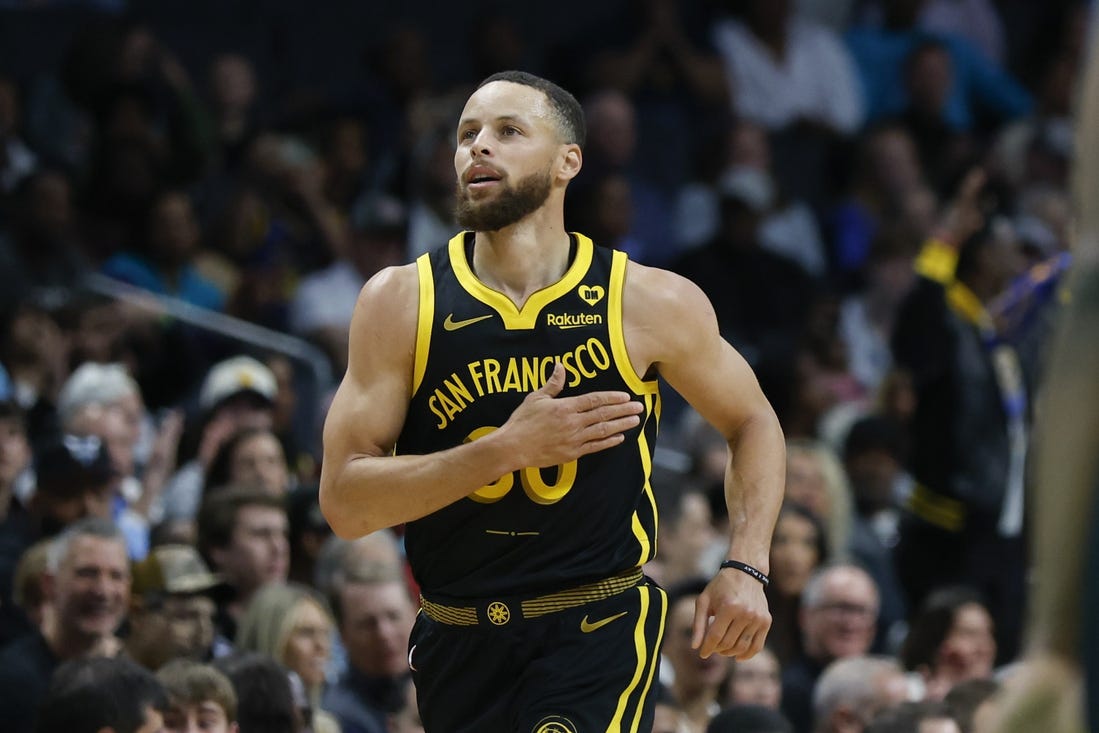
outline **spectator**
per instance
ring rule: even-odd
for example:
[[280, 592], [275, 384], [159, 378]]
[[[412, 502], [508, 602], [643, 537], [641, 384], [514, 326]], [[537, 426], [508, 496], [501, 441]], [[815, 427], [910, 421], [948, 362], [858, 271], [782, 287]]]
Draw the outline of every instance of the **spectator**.
[[710, 505], [705, 495], [688, 487], [677, 486], [665, 497], [657, 493], [662, 528], [659, 540], [661, 547], [660, 560], [647, 566], [646, 572], [656, 573], [661, 584], [669, 588], [683, 580], [697, 577], [713, 566], [713, 549], [722, 545], [722, 536], [715, 530]]
[[790, 723], [778, 710], [769, 707], [737, 704], [725, 709], [720, 712], [711, 720], [706, 729], [706, 733], [793, 733], [793, 729]]
[[322, 705], [338, 719], [344, 733], [385, 733], [385, 715], [401, 710], [410, 680], [410, 663], [407, 645], [417, 611], [399, 569], [394, 566], [360, 562], [353, 556], [346, 558], [332, 588], [332, 602], [342, 642], [348, 657], [348, 670], [325, 694]]
[[157, 678], [164, 687], [168, 700], [164, 715], [164, 733], [237, 733], [237, 698], [231, 682], [225, 675], [211, 666], [188, 660], [175, 660], [158, 670]]
[[675, 679], [670, 686], [675, 699], [684, 712], [685, 728], [693, 733], [702, 733], [710, 721], [720, 708], [719, 696], [730, 665], [730, 658], [715, 654], [703, 659], [691, 646], [695, 601], [707, 584], [705, 577], [684, 580], [669, 590], [668, 612], [664, 640], [664, 656], [670, 664]]
[[[174, 659], [206, 661], [215, 656], [214, 616], [216, 608], [214, 594], [225, 589], [223, 582], [211, 573], [195, 549], [185, 545], [163, 545], [153, 549], [147, 558], [135, 564], [132, 569], [133, 579], [126, 651], [130, 657], [146, 668], [155, 671]], [[223, 654], [226, 642], [222, 639]]]
[[198, 527], [198, 549], [211, 566], [230, 586], [231, 592], [219, 605], [216, 620], [217, 630], [227, 639], [235, 639], [239, 621], [255, 593], [266, 584], [286, 582], [288, 570], [288, 523], [283, 500], [260, 491], [241, 488], [216, 493], [205, 500], [199, 514]]
[[780, 510], [770, 549], [770, 576], [772, 581], [766, 590], [773, 623], [767, 641], [780, 664], [788, 663], [801, 654], [800, 628], [798, 618], [802, 594], [811, 577], [828, 560], [829, 554], [820, 517], [798, 502], [786, 501]]
[[285, 497], [291, 489], [292, 478], [282, 444], [272, 430], [265, 428], [245, 427], [232, 434], [220, 447], [213, 459], [207, 472], [203, 494], [208, 495], [231, 485], [260, 489], [277, 497]]
[[903, 702], [893, 709], [887, 710], [878, 715], [870, 725], [866, 727], [866, 733], [961, 733], [957, 722], [952, 718], [949, 709], [940, 702], [932, 701]]
[[944, 698], [944, 702], [960, 729], [960, 733], [974, 733], [991, 729], [980, 725], [985, 717], [989, 715], [996, 704], [996, 696], [1000, 693], [1002, 685], [999, 681], [988, 677], [966, 680], [955, 684]]
[[901, 659], [907, 669], [919, 673], [926, 687], [926, 697], [933, 700], [942, 700], [958, 683], [974, 679], [987, 679], [991, 677], [996, 656], [996, 643], [993, 633], [994, 623], [988, 609], [978, 593], [966, 587], [947, 587], [935, 591], [929, 595], [912, 620], [908, 635], [901, 650]]
[[781, 702], [781, 667], [778, 659], [770, 648], [765, 648], [749, 660], [734, 660], [725, 687], [725, 695], [726, 705], [737, 705], [760, 706], [779, 710]]
[[289, 578], [294, 581], [310, 585], [315, 583], [316, 571], [324, 546], [334, 535], [319, 507], [318, 490], [314, 485], [296, 488], [288, 497], [288, 506], [290, 561]]
[[170, 190], [157, 195], [152, 201], [142, 248], [132, 253], [121, 253], [110, 258], [103, 266], [103, 273], [156, 294], [171, 295], [193, 305], [214, 311], [221, 311], [225, 308], [226, 295], [195, 268], [194, 261], [202, 244], [202, 232], [190, 199], [183, 191]]
[[[32, 628], [41, 632], [56, 624], [55, 609], [47, 588], [48, 555], [53, 538], [40, 540], [23, 552], [15, 569], [12, 594], [12, 607], [20, 611]], [[9, 626], [9, 635], [14, 637], [27, 628], [24, 624], [24, 618], [13, 619]]]
[[38, 158], [22, 137], [20, 127], [22, 114], [20, 93], [15, 79], [0, 73], [0, 162], [0, 197], [7, 197], [16, 187], [22, 179], [31, 174], [37, 169]]
[[124, 539], [115, 526], [105, 519], [93, 517], [75, 523], [54, 541], [49, 551], [47, 587], [51, 589], [51, 603], [55, 610], [55, 622], [32, 632], [9, 644], [0, 651], [0, 717], [9, 733], [31, 733], [36, 710], [56, 669], [66, 661], [89, 656], [113, 656], [121, 650], [121, 644], [115, 633], [125, 616], [129, 600], [130, 576]]
[[840, 462], [834, 451], [821, 441], [795, 438], [787, 441], [786, 500], [804, 506], [819, 518], [825, 529], [825, 541], [830, 558], [839, 559], [847, 556], [853, 515], [851, 491], [846, 475]]
[[879, 593], [872, 579], [864, 570], [855, 565], [836, 564], [822, 568], [811, 578], [802, 595], [802, 609], [800, 613], [803, 655], [783, 668], [782, 709], [799, 733], [808, 733], [812, 727], [812, 701], [815, 687], [822, 672], [834, 660], [867, 654], [875, 636], [879, 607]]
[[290, 331], [317, 342], [330, 356], [336, 372], [342, 372], [346, 367], [346, 334], [359, 293], [368, 278], [385, 267], [404, 262], [407, 233], [407, 218], [404, 205], [393, 197], [378, 194], [358, 200], [350, 210], [350, 250], [330, 265], [303, 278], [298, 286], [291, 304]]
[[236, 432], [244, 428], [272, 429], [274, 415], [273, 408], [278, 389], [276, 378], [270, 369], [252, 357], [236, 356], [217, 363], [206, 372], [199, 394], [199, 408], [201, 412], [199, 444], [196, 457], [186, 463], [173, 475], [164, 491], [162, 504], [153, 511], [154, 518], [193, 519], [198, 510], [206, 474], [223, 443]]
[[878, 656], [861, 656], [857, 655], [838, 660], [829, 665], [822, 674], [813, 695], [813, 709], [815, 721], [812, 733], [861, 733], [883, 711], [889, 710], [909, 699], [909, 686], [902, 669], [893, 658]]
[[[751, 0], [742, 11], [743, 19], [723, 18], [713, 26], [714, 43], [724, 59], [734, 111], [772, 131], [798, 125], [817, 126], [843, 134], [852, 134], [863, 120], [863, 102], [853, 62], [840, 39], [829, 30], [798, 17], [792, 0]], [[740, 3], [724, 3], [725, 7], [735, 9]]]
[[[1019, 258], [1010, 229], [1000, 220], [988, 223], [964, 241], [957, 253], [954, 272], [934, 272], [926, 255], [916, 262], [924, 273], [902, 306], [893, 340], [895, 357], [912, 375], [918, 401], [911, 425], [912, 450], [909, 467], [916, 483], [901, 521], [895, 560], [911, 608], [918, 607], [933, 588], [947, 584], [967, 584], [981, 592], [998, 615], [997, 641], [1002, 659], [1012, 659], [1018, 646], [1025, 589], [1024, 496], [1029, 421], [1028, 391], [1015, 347], [1001, 339], [986, 307], [1017, 271]], [[955, 260], [954, 254], [933, 243], [926, 252], [943, 252], [944, 264]]]
[[334, 622], [323, 598], [309, 587], [295, 584], [269, 583], [258, 591], [250, 601], [238, 627], [237, 646], [241, 651], [254, 651], [270, 656], [299, 678], [304, 687], [311, 716], [307, 721], [315, 733], [324, 733], [339, 729], [335, 722], [320, 706], [331, 649], [331, 639], [334, 629]]
[[35, 731], [39, 733], [160, 733], [163, 729], [163, 712], [167, 706], [165, 691], [159, 681], [148, 671], [124, 658], [98, 658], [72, 659], [59, 667], [43, 700]]
[[237, 698], [237, 721], [240, 733], [304, 733], [305, 729], [295, 702], [288, 673], [274, 660], [266, 655], [252, 652], [231, 655], [216, 660], [214, 667], [230, 679]]
[[34, 492], [25, 505], [19, 502], [14, 503], [8, 517], [0, 525], [0, 610], [6, 622], [0, 626], [0, 637], [8, 642], [17, 631], [25, 629], [24, 619], [12, 613], [11, 598], [15, 568], [22, 553], [39, 540], [53, 537], [71, 524], [84, 517], [110, 518], [112, 487], [116, 477], [106, 447], [95, 437], [80, 438], [65, 436], [39, 449], [35, 460], [37, 477]]
[[57, 170], [42, 168], [22, 179], [12, 195], [12, 216], [6, 223], [7, 231], [0, 231], [0, 312], [11, 313], [20, 305], [31, 304], [52, 310], [64, 305], [91, 269], [81, 240], [73, 198], [72, 183], [67, 175]]
[[[387, 724], [386, 733], [424, 733], [423, 725], [417, 707], [416, 693], [414, 685], [408, 682], [405, 687], [406, 691], [404, 704], [398, 711], [387, 716]], [[349, 730], [343, 733], [351, 733]]]
[[29, 479], [28, 470], [31, 465], [32, 453], [28, 439], [22, 410], [13, 401], [0, 401], [0, 522], [7, 518], [16, 496], [18, 484]]
[[[926, 0], [901, 0], [884, 4], [884, 16], [880, 24], [858, 24], [847, 32], [846, 41], [861, 78], [869, 122], [875, 122], [899, 112], [906, 104], [903, 76], [904, 62], [911, 50], [931, 35], [915, 26]], [[949, 49], [956, 82], [952, 85], [946, 107], [946, 119], [952, 128], [959, 130], [973, 129], [982, 113], [1000, 121], [1026, 114], [1032, 104], [1030, 95], [1009, 75], [963, 38], [953, 35], [932, 35]]]

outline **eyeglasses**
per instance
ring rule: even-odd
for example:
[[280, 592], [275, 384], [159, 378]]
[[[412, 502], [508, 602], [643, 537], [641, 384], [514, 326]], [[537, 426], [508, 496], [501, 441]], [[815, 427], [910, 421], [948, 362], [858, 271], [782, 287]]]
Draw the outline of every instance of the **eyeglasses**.
[[864, 620], [872, 620], [877, 617], [878, 610], [876, 607], [840, 601], [833, 601], [831, 602], [826, 602], [816, 606], [817, 609], [836, 616], [845, 616], [857, 618]]

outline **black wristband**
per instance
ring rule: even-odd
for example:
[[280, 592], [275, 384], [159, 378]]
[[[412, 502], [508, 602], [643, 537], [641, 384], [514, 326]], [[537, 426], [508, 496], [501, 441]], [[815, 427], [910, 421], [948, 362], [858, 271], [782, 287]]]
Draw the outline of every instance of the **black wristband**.
[[768, 576], [754, 567], [745, 563], [734, 560], [726, 560], [720, 564], [720, 569], [733, 568], [741, 571], [751, 576], [757, 580], [765, 587], [769, 586], [770, 580]]

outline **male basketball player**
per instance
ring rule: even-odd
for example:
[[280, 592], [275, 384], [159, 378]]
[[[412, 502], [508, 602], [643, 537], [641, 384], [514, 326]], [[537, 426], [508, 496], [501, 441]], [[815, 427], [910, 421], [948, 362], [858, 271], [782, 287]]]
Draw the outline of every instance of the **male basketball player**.
[[563, 228], [564, 190], [582, 167], [583, 112], [572, 95], [550, 82], [522, 72], [504, 72], [487, 78], [467, 101], [457, 128], [457, 213], [465, 232], [415, 263], [382, 271], [364, 286], [350, 328], [350, 366], [327, 415], [321, 505], [335, 532], [348, 538], [407, 522], [407, 554], [423, 597], [408, 651], [425, 730], [560, 733], [651, 730], [654, 689], [667, 604], [664, 592], [644, 579], [640, 568], [656, 554], [657, 512], [649, 481], [660, 406], [656, 377], [661, 376], [727, 438], [731, 453], [725, 482], [732, 528], [728, 558], [698, 600], [692, 641], [702, 655], [752, 656], [762, 648], [770, 622], [764, 594], [769, 543], [784, 485], [783, 433], [749, 367], [720, 336], [712, 306], [697, 287], [675, 274], [642, 266]]

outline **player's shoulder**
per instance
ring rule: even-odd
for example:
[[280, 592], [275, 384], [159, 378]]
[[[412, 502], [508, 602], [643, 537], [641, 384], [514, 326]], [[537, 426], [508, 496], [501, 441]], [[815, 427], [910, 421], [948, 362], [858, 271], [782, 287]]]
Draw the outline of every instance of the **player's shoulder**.
[[377, 305], [381, 303], [395, 301], [400, 302], [409, 297], [418, 297], [419, 289], [419, 277], [417, 264], [413, 262], [405, 264], [385, 267], [369, 278], [362, 288], [359, 295], [359, 305]]
[[628, 303], [639, 303], [646, 304], [657, 311], [677, 313], [682, 309], [695, 310], [710, 307], [708, 298], [698, 285], [686, 277], [666, 269], [637, 263], [631, 260], [627, 264], [624, 286], [624, 297]]

